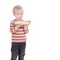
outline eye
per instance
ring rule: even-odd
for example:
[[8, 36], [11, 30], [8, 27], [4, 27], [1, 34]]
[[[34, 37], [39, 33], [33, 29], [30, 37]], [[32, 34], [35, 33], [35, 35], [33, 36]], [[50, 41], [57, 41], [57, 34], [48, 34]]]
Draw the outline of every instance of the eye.
[[23, 13], [20, 14], [23, 15]]

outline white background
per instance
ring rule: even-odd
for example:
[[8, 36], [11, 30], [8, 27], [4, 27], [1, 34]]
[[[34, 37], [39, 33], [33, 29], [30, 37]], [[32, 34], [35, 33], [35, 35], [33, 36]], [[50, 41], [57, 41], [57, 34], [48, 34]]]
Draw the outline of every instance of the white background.
[[10, 60], [11, 56], [11, 50], [10, 52], [11, 46], [11, 34], [9, 30], [10, 26], [9, 28], [10, 24], [10, 21], [14, 19], [15, 18], [12, 13], [12, 10], [15, 5], [21, 5], [24, 9], [24, 15], [23, 19], [27, 20], [31, 20], [32, 22], [30, 26], [29, 27], [29, 31], [30, 31], [27, 35], [27, 40], [26, 51], [25, 60], [60, 60], [60, 0], [0, 0], [0, 60]]

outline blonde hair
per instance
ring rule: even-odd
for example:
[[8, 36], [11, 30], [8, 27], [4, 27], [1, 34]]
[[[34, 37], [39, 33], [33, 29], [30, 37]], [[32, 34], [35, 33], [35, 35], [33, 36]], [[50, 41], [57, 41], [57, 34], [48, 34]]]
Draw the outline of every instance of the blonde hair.
[[13, 8], [13, 14], [14, 14], [18, 11], [24, 8], [21, 7], [23, 6], [17, 5]]

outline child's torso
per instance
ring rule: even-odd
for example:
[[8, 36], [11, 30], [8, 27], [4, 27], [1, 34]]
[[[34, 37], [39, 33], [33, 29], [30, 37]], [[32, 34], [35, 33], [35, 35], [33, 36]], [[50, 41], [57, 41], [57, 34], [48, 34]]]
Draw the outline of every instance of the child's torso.
[[[12, 36], [12, 42], [25, 42], [26, 41], [26, 37], [24, 33], [24, 27], [22, 26], [15, 32], [17, 33], [13, 33]], [[14, 20], [14, 22], [18, 22], [16, 21]], [[17, 25], [16, 23], [15, 26]]]

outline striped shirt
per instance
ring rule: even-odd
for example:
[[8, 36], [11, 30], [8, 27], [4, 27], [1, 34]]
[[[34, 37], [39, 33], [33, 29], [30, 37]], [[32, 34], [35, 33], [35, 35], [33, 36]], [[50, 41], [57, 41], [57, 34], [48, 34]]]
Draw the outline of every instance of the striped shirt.
[[[21, 42], [25, 42], [26, 40], [26, 36], [25, 31], [23, 26], [22, 28], [22, 26], [17, 29], [17, 31], [15, 31], [15, 26], [18, 24], [15, 24], [16, 20], [12, 20], [14, 21], [11, 21], [10, 26], [10, 30], [12, 34], [12, 42], [20, 43]], [[28, 29], [27, 30], [28, 32]]]

